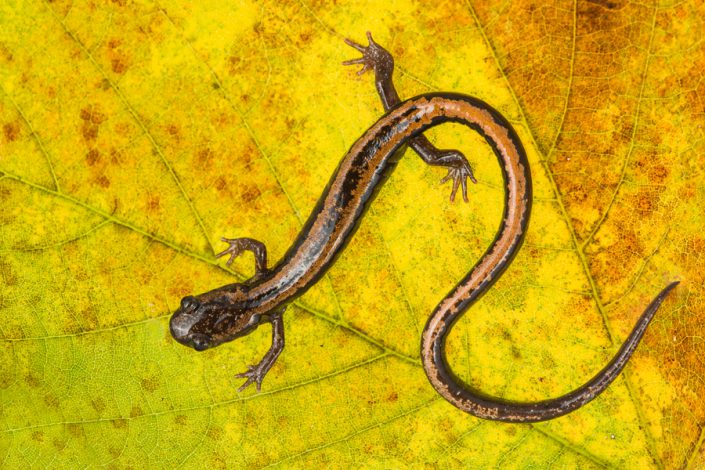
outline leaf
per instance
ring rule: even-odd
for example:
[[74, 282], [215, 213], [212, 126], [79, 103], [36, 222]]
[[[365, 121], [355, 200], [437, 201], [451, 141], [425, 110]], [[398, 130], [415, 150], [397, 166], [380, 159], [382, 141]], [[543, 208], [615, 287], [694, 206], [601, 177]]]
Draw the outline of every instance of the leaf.
[[[402, 467], [429, 464], [441, 467], [700, 467], [703, 462], [703, 250], [702, 177], [705, 115], [703, 7], [699, 2], [629, 3], [619, 1], [563, 2], [448, 2], [433, 8], [414, 3], [204, 2], [196, 6], [171, 2], [54, 2], [0, 6], [0, 290], [2, 463], [6, 466], [217, 467]], [[358, 54], [341, 42], [344, 37], [362, 40], [367, 29], [396, 56], [396, 84], [404, 98], [435, 90], [455, 90], [487, 100], [513, 123], [529, 153], [536, 193], [527, 241], [509, 270], [454, 328], [447, 349], [455, 371], [475, 388], [512, 400], [541, 400], [580, 386], [610, 359], [650, 300], [672, 279], [683, 281], [660, 311], [623, 375], [597, 400], [566, 417], [530, 426], [481, 421], [450, 406], [428, 384], [418, 357], [420, 335], [429, 312], [489, 246], [501, 216], [502, 182], [493, 153], [477, 135], [452, 124], [429, 133], [440, 148], [459, 148], [470, 157], [479, 183], [472, 187], [470, 204], [448, 203], [449, 187], [436, 184], [443, 174], [408, 152], [366, 216], [356, 236], [328, 274], [285, 313], [287, 346], [259, 392], [235, 392], [242, 381], [233, 377], [261, 357], [269, 344], [269, 328], [201, 354], [172, 341], [167, 320], [182, 297], [252, 276], [254, 262], [249, 254], [228, 269], [213, 254], [223, 249], [220, 237], [250, 236], [264, 241], [275, 261], [288, 249], [346, 149], [383, 113], [369, 74], [358, 77], [339, 63]]]

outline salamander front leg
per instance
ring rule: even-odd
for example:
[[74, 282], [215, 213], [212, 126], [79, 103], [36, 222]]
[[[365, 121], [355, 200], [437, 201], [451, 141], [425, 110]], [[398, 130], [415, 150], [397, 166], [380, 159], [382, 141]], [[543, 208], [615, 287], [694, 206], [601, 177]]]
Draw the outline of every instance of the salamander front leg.
[[243, 238], [229, 239], [222, 236], [221, 240], [229, 244], [229, 248], [216, 255], [217, 259], [229, 253], [230, 257], [226, 263], [227, 266], [230, 266], [236, 257], [240, 255], [244, 251], [252, 251], [255, 258], [255, 278], [267, 271], [267, 251], [264, 244], [256, 240], [249, 238]]
[[257, 391], [261, 391], [261, 383], [267, 373], [271, 368], [280, 354], [283, 350], [285, 344], [284, 335], [283, 315], [285, 308], [271, 315], [270, 316], [272, 327], [272, 345], [261, 361], [257, 365], [249, 366], [246, 372], [236, 375], [237, 378], [247, 378], [247, 380], [237, 391], [242, 391], [252, 383], [256, 384]]
[[[375, 73], [375, 85], [386, 112], [401, 102], [394, 86], [392, 78], [394, 66], [394, 61], [392, 56], [389, 52], [374, 41], [369, 31], [367, 35], [369, 46], [363, 46], [349, 39], [344, 39], [347, 44], [360, 52], [364, 55], [360, 58], [344, 61], [343, 65], [353, 65], [360, 64], [363, 68], [357, 74], [362, 74], [371, 68]], [[453, 179], [453, 185], [450, 200], [454, 201], [458, 188], [462, 187], [463, 200], [467, 203], [467, 178], [476, 183], [471, 166], [464, 155], [459, 150], [444, 150], [436, 148], [425, 136], [421, 135], [409, 140], [409, 145], [428, 165], [448, 167], [448, 174], [441, 180], [441, 184]]]

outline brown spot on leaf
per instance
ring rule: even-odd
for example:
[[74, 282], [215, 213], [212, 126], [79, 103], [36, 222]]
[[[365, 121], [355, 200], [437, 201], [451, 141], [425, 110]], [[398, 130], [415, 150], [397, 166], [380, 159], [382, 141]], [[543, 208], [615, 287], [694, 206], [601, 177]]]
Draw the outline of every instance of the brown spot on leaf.
[[143, 285], [147, 285], [150, 282], [155, 278], [155, 274], [149, 271], [144, 269], [140, 269], [135, 273], [138, 277], [140, 281]]
[[215, 187], [220, 191], [227, 187], [227, 182], [223, 176], [219, 176], [216, 180], [215, 183]]
[[119, 418], [111, 420], [113, 427], [119, 429], [123, 429], [127, 427], [127, 420], [123, 418]]
[[118, 149], [112, 148], [110, 152], [110, 163], [114, 165], [118, 165], [121, 164], [123, 155], [122, 154]]
[[111, 183], [109, 179], [104, 175], [101, 175], [96, 178], [96, 183], [103, 188], [107, 188], [110, 187]]
[[141, 416], [145, 415], [144, 414], [143, 410], [138, 406], [133, 406], [131, 409], [130, 413], [130, 417], [133, 418]]
[[157, 211], [160, 207], [160, 196], [157, 194], [152, 194], [149, 198], [147, 204], [147, 209], [151, 212]]
[[680, 199], [685, 201], [690, 200], [694, 198], [696, 194], [695, 188], [691, 185], [686, 185], [678, 190], [678, 196]]
[[12, 61], [14, 57], [12, 53], [6, 45], [2, 43], [0, 43], [0, 55], [8, 62]]
[[4, 282], [5, 286], [15, 286], [17, 283], [17, 277], [11, 264], [3, 258], [0, 258], [0, 277]]
[[105, 400], [101, 397], [97, 397], [91, 401], [91, 406], [95, 409], [98, 414], [102, 413], [106, 408], [107, 406]]
[[229, 66], [228, 71], [229, 75], [240, 75], [240, 71], [242, 64], [243, 60], [240, 56], [235, 55], [228, 57], [228, 62]]
[[658, 196], [654, 191], [644, 190], [640, 190], [636, 196], [634, 205], [637, 211], [640, 216], [647, 216], [651, 214], [655, 209]]
[[668, 177], [671, 171], [667, 167], [661, 164], [657, 164], [650, 168], [649, 173], [650, 180], [655, 184], [662, 184]]
[[520, 349], [518, 348], [512, 343], [511, 349], [511, 353], [514, 359], [521, 359], [522, 355]]
[[175, 423], [181, 425], [187, 425], [188, 423], [188, 417], [185, 415], [177, 415], [175, 418]]
[[146, 378], [142, 378], [140, 382], [141, 388], [149, 392], [153, 392], [157, 390], [158, 389], [160, 385], [158, 379], [158, 378], [153, 376], [153, 377]]
[[73, 273], [74, 277], [77, 281], [81, 282], [85, 281], [89, 279], [89, 276], [86, 270], [83, 266], [78, 266], [73, 269]]
[[47, 393], [44, 397], [44, 401], [49, 407], [54, 408], [58, 408], [59, 406], [59, 401], [56, 396], [51, 393]]
[[313, 35], [312, 31], [308, 30], [303, 32], [299, 34], [299, 39], [300, 43], [305, 44], [303, 45], [310, 43], [311, 40]]
[[91, 105], [80, 110], [80, 117], [84, 122], [81, 131], [83, 136], [86, 141], [91, 141], [96, 139], [98, 134], [100, 124], [102, 124], [107, 118], [105, 114], [100, 109], [98, 105]]
[[40, 431], [34, 431], [32, 434], [32, 440], [33, 440], [40, 443], [44, 441], [44, 432]]
[[166, 129], [168, 134], [176, 140], [179, 141], [180, 139], [180, 133], [179, 126], [176, 124], [169, 124]]
[[5, 137], [6, 141], [10, 142], [15, 141], [19, 137], [20, 129], [19, 125], [14, 122], [10, 122], [12, 123], [7, 123], [3, 125], [3, 133]]
[[111, 68], [114, 72], [118, 74], [122, 74], [127, 70], [128, 66], [126, 62], [123, 58], [113, 58], [111, 61]]
[[35, 388], [40, 387], [41, 383], [38, 378], [31, 374], [30, 374], [26, 376], [25, 377], [25, 381], [30, 387]]
[[98, 134], [98, 126], [89, 123], [85, 123], [82, 128], [82, 135], [86, 141], [92, 141], [96, 139]]
[[82, 325], [80, 329], [83, 331], [90, 331], [94, 329], [98, 326], [98, 318], [95, 307], [93, 305], [89, 305], [80, 312], [80, 318], [82, 321]]
[[92, 105], [81, 109], [80, 114], [80, 118], [85, 121], [90, 122], [93, 124], [99, 125], [104, 122], [107, 118], [105, 114], [101, 111], [98, 105]]
[[100, 161], [101, 157], [100, 153], [97, 149], [93, 148], [87, 153], [86, 158], [86, 162], [89, 166], [93, 166]]
[[213, 157], [214, 157], [213, 153], [211, 149], [207, 147], [203, 147], [197, 151], [196, 156], [196, 163], [198, 164], [198, 168], [204, 170], [211, 166], [213, 162]]
[[587, 191], [583, 185], [578, 184], [570, 191], [569, 191], [575, 203], [582, 203], [586, 201], [588, 197]]
[[261, 194], [259, 188], [255, 185], [249, 185], [244, 187], [241, 195], [243, 202], [249, 203], [253, 201], [258, 198]]
[[223, 437], [224, 433], [222, 429], [218, 427], [212, 427], [207, 430], [207, 435], [210, 439], [215, 440], [219, 440]]
[[52, 440], [52, 445], [59, 451], [63, 450], [64, 449], [66, 445], [66, 441], [59, 438], [56, 438]]
[[66, 426], [70, 434], [75, 437], [80, 437], [84, 436], [84, 432], [83, 428], [80, 424], [74, 423], [68, 423]]
[[584, 231], [585, 229], [585, 224], [580, 220], [575, 218], [571, 218], [571, 223], [575, 229], [576, 233], [580, 233]]
[[277, 423], [280, 427], [285, 428], [291, 425], [291, 421], [288, 416], [282, 415], [277, 418]]

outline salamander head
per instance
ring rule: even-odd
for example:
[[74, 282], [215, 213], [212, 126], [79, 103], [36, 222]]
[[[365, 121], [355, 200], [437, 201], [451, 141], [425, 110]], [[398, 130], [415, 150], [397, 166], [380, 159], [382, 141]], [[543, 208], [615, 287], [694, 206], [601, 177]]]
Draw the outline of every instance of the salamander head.
[[233, 284], [196, 296], [188, 296], [183, 298], [179, 307], [174, 313], [170, 321], [170, 330], [172, 335], [177, 341], [198, 351], [202, 351], [251, 333], [261, 322], [261, 315], [253, 313], [248, 305], [245, 287], [241, 284]]

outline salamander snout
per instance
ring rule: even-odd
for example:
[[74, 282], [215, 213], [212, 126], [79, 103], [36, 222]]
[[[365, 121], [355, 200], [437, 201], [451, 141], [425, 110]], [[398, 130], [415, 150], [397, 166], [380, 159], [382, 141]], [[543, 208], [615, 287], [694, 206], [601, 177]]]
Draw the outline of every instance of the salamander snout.
[[174, 312], [169, 322], [170, 333], [175, 340], [184, 345], [199, 351], [209, 349], [249, 333], [255, 329], [262, 321], [262, 315], [252, 313], [247, 302], [246, 293], [240, 284], [234, 284], [195, 296], [183, 297], [178, 308]]
[[192, 332], [192, 327], [197, 323], [199, 315], [197, 313], [201, 304], [199, 300], [192, 296], [187, 296], [182, 299], [179, 308], [172, 316], [170, 320], [170, 332], [174, 339], [185, 345], [191, 346], [198, 350], [202, 350], [207, 348], [207, 341], [203, 338], [194, 338], [201, 335], [197, 335]]

